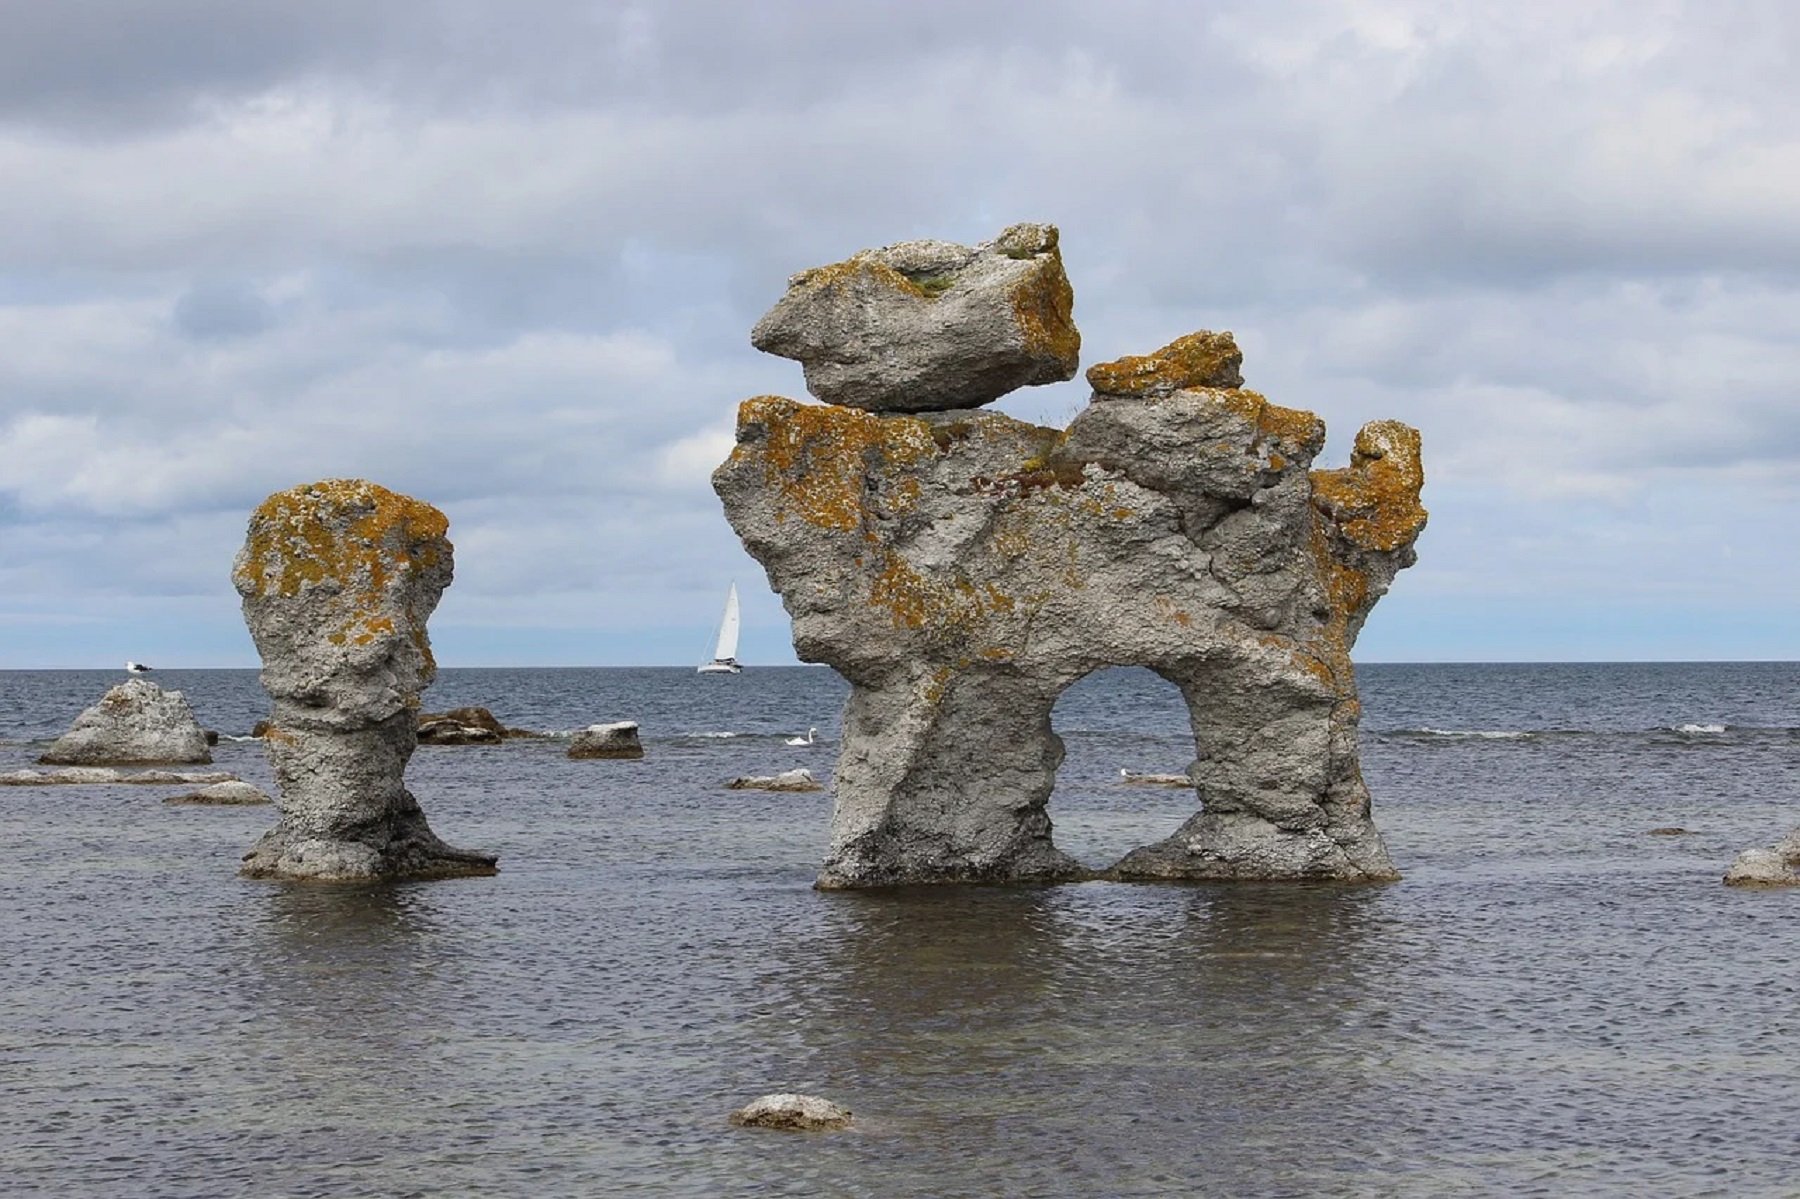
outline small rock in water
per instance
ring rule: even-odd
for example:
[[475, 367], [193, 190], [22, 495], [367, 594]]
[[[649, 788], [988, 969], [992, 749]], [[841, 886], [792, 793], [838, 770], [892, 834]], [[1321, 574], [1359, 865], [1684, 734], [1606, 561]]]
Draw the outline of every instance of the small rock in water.
[[568, 757], [574, 759], [641, 759], [644, 755], [636, 722], [624, 721], [605, 724], [595, 724], [573, 734], [567, 753]]
[[1663, 826], [1649, 830], [1648, 835], [1657, 836], [1674, 836], [1689, 835], [1689, 830], [1678, 826]]
[[772, 776], [739, 776], [726, 783], [727, 789], [755, 789], [788, 792], [809, 792], [823, 790], [823, 785], [816, 781], [808, 769], [797, 769], [781, 772]]
[[852, 1112], [822, 1098], [792, 1093], [776, 1093], [761, 1097], [731, 1114], [729, 1120], [733, 1126], [794, 1130], [832, 1130], [846, 1128], [852, 1123]]
[[235, 806], [268, 805], [272, 802], [269, 796], [258, 788], [246, 782], [236, 780], [209, 785], [188, 793], [165, 798], [162, 802], [168, 804]]
[[1126, 771], [1121, 773], [1121, 785], [1131, 786], [1178, 787], [1192, 787], [1192, 781], [1187, 774], [1157, 773], [1135, 773]]
[[1759, 887], [1800, 886], [1800, 828], [1796, 828], [1772, 848], [1753, 848], [1742, 852], [1727, 870], [1723, 879], [1726, 885]]
[[0, 773], [0, 786], [81, 785], [139, 784], [184, 785], [212, 784], [235, 781], [237, 777], [229, 772], [217, 771], [190, 772], [162, 770], [128, 771], [110, 767], [70, 767], [46, 771], [26, 769]]
[[97, 703], [80, 714], [70, 729], [38, 759], [42, 765], [102, 765], [156, 763], [211, 763], [207, 737], [180, 691], [167, 691], [147, 679], [135, 678], [110, 689]]

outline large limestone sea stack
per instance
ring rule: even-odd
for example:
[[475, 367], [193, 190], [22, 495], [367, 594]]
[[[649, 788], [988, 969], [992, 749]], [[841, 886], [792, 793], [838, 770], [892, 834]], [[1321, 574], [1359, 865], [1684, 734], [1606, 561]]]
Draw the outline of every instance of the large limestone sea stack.
[[433, 834], [402, 776], [416, 744], [415, 724], [420, 692], [436, 674], [425, 625], [453, 574], [445, 515], [429, 505], [361, 480], [329, 480], [277, 493], [256, 509], [232, 574], [249, 628], [263, 661], [262, 683], [275, 702], [266, 742], [280, 790], [281, 820], [246, 855], [242, 873], [250, 877], [325, 880], [361, 880], [493, 874], [494, 856], [451, 848]]
[[[850, 681], [831, 847], [818, 884], [844, 888], [920, 882], [1058, 880], [1093, 874], [1054, 846], [1046, 805], [1064, 750], [1049, 721], [1060, 692], [1096, 668], [1148, 666], [1182, 691], [1198, 750], [1190, 772], [1201, 809], [1165, 840], [1136, 849], [1104, 873], [1126, 879], [1311, 879], [1374, 881], [1398, 877], [1371, 817], [1356, 750], [1359, 704], [1349, 652], [1369, 611], [1405, 565], [1425, 521], [1418, 433], [1391, 420], [1364, 426], [1346, 469], [1312, 471], [1326, 431], [1314, 414], [1279, 407], [1241, 385], [1241, 355], [1229, 333], [1193, 333], [1156, 352], [1091, 368], [1092, 399], [1066, 429], [1042, 428], [978, 407], [1021, 385], [1070, 377], [1079, 345], [1053, 227], [1023, 225], [978, 248], [910, 242], [795, 276], [788, 294], [757, 327], [756, 344], [801, 359], [820, 406], [764, 395], [739, 406], [736, 449], [712, 477], [728, 518], [785, 602], [801, 659], [831, 664]], [[1017, 265], [1017, 281], [995, 287], [997, 256]]]

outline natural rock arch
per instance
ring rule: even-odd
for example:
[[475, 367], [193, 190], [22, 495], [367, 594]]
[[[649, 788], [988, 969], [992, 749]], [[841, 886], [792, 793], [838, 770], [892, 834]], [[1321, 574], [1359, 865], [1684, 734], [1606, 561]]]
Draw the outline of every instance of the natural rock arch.
[[[1357, 698], [1349, 651], [1367, 613], [1403, 566], [1424, 523], [1418, 433], [1394, 421], [1365, 425], [1347, 469], [1311, 472], [1325, 429], [1314, 414], [1279, 407], [1241, 386], [1240, 356], [1229, 334], [1193, 333], [1156, 353], [1092, 367], [1093, 401], [1063, 430], [1038, 427], [995, 412], [945, 409], [928, 394], [908, 411], [890, 390], [877, 413], [762, 396], [740, 405], [736, 449], [713, 477], [728, 518], [790, 611], [798, 656], [833, 666], [849, 681], [831, 849], [818, 881], [825, 888], [922, 882], [1062, 880], [1090, 873], [1054, 846], [1045, 807], [1062, 754], [1049, 714], [1065, 687], [1099, 667], [1137, 665], [1156, 670], [1182, 690], [1195, 729], [1201, 810], [1170, 838], [1134, 851], [1108, 873], [1124, 878], [1317, 878], [1373, 881], [1397, 876], [1371, 820], [1356, 753]], [[788, 339], [815, 352], [853, 358], [860, 343], [826, 336], [845, 308], [868, 311], [866, 290], [879, 284], [926, 330], [930, 306], [961, 286], [953, 271], [916, 295], [874, 271], [806, 271], [758, 330], [825, 312], [812, 337]], [[1066, 283], [1034, 285], [1033, 295], [1064, 297], [1061, 309], [1019, 315], [1018, 292], [996, 294], [994, 323], [1070, 327], [1057, 344], [1074, 353]], [[995, 243], [1037, 247], [1034, 271], [1062, 275], [1054, 230]], [[924, 337], [879, 342], [882, 355], [933, 353]], [[899, 263], [912, 260], [904, 245], [874, 253]]]

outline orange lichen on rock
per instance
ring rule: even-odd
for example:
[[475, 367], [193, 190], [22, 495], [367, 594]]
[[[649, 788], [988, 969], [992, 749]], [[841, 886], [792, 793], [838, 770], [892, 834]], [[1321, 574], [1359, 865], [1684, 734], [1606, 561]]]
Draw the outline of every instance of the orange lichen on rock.
[[1010, 292], [1013, 312], [1027, 352], [1054, 358], [1071, 376], [1078, 365], [1081, 338], [1073, 319], [1073, 290], [1064, 270], [1059, 250], [1053, 244], [1032, 272]]
[[933, 293], [921, 287], [901, 272], [881, 261], [870, 252], [864, 251], [843, 261], [803, 271], [789, 279], [790, 288], [817, 291], [866, 283], [900, 292], [927, 301], [934, 298]]
[[[242, 594], [295, 596], [309, 586], [353, 587], [372, 604], [394, 572], [435, 567], [447, 549], [448, 519], [435, 507], [364, 480], [337, 479], [301, 486], [271, 496], [253, 512], [247, 549], [233, 576]], [[347, 524], [341, 522], [344, 512], [352, 515]]]
[[1331, 520], [1339, 532], [1356, 546], [1369, 551], [1390, 552], [1410, 544], [1424, 527], [1428, 516], [1420, 501], [1424, 481], [1418, 431], [1400, 422], [1389, 420], [1367, 423], [1357, 435], [1349, 468], [1311, 473], [1315, 506]]
[[[802, 404], [779, 396], [762, 396], [743, 401], [738, 414], [739, 452], [744, 450], [743, 431], [756, 424], [766, 430], [760, 446], [768, 481], [780, 491], [786, 511], [817, 527], [845, 531], [860, 527], [869, 511], [865, 485], [868, 478], [895, 479], [895, 468], [907, 468], [939, 452], [931, 427], [919, 417], [881, 416], [839, 406]], [[889, 498], [892, 513], [908, 511], [920, 495], [917, 482], [900, 476]]]
[[1086, 379], [1097, 394], [1109, 396], [1156, 396], [1193, 388], [1240, 388], [1242, 355], [1229, 331], [1216, 333], [1204, 330], [1181, 337], [1149, 355], [1128, 356], [1088, 368]]

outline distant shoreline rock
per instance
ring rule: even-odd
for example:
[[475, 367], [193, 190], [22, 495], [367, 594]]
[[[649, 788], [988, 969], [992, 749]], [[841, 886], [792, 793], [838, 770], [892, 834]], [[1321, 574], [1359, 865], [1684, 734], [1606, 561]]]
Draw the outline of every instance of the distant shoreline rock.
[[136, 678], [110, 688], [101, 699], [78, 716], [69, 731], [55, 741], [38, 759], [40, 764], [90, 766], [154, 764], [206, 764], [212, 761], [207, 737], [180, 691], [166, 691], [152, 681]]
[[639, 725], [635, 722], [624, 721], [604, 724], [596, 724], [572, 734], [566, 757], [573, 759], [642, 759], [644, 754], [639, 735]]
[[824, 790], [823, 785], [817, 781], [806, 768], [780, 772], [771, 776], [741, 776], [730, 780], [725, 784], [728, 789], [753, 789], [778, 792], [811, 792]]

